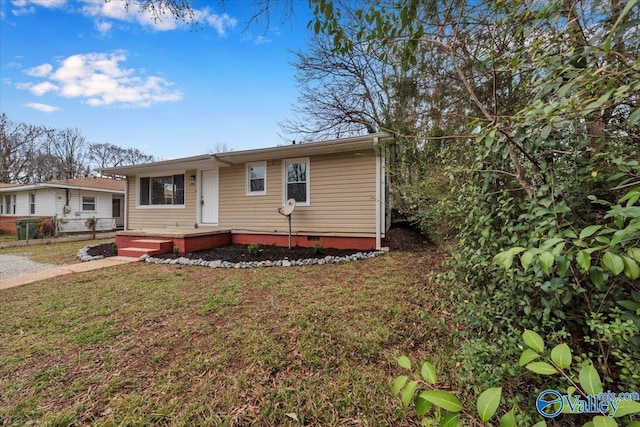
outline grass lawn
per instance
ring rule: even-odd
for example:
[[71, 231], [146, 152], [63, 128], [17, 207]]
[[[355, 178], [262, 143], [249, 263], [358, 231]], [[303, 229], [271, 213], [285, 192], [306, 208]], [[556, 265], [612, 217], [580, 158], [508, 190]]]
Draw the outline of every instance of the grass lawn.
[[21, 255], [29, 257], [32, 261], [42, 263], [62, 265], [63, 264], [70, 264], [79, 262], [77, 255], [78, 250], [85, 246], [102, 243], [113, 242], [114, 238], [106, 239], [86, 240], [66, 242], [56, 242], [55, 240], [45, 243], [34, 244], [26, 246], [17, 246], [0, 248], [0, 254], [11, 255]]
[[17, 240], [16, 236], [9, 235], [0, 233], [0, 243], [5, 242], [13, 242]]
[[31, 420], [43, 425], [224, 425], [229, 426], [252, 425], [416, 425], [390, 393], [390, 384], [400, 371], [394, 360], [403, 353], [417, 361], [429, 359], [444, 373], [451, 369], [450, 319], [446, 314], [444, 293], [431, 284], [429, 273], [438, 269], [444, 254], [432, 252], [418, 254], [397, 252], [370, 260], [341, 265], [241, 270], [136, 263], [0, 291], [0, 425], [23, 424]]

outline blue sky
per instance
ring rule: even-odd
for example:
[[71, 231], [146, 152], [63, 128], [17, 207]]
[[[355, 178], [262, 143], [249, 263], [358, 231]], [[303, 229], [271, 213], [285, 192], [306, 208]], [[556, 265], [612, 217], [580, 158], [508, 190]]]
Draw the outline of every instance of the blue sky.
[[222, 142], [235, 150], [274, 146], [284, 143], [277, 123], [291, 116], [297, 97], [291, 51], [303, 49], [310, 35], [306, 28], [309, 17], [306, 2], [300, 2], [294, 17], [283, 22], [281, 11], [273, 10], [270, 25], [263, 21], [246, 28], [246, 22], [256, 12], [250, 0], [226, 0], [223, 9], [218, 1], [191, 0], [198, 19], [198, 26], [192, 26], [166, 18], [156, 24], [133, 4], [127, 13], [120, 0], [0, 0], [0, 112], [6, 113], [11, 120], [56, 128], [78, 127], [89, 142], [134, 147], [161, 158], [173, 158], [206, 153]]

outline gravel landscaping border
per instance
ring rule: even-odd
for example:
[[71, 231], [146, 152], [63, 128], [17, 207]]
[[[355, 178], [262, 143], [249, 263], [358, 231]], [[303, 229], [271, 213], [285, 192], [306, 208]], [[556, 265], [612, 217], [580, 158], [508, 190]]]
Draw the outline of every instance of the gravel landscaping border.
[[97, 247], [102, 245], [102, 243], [99, 244], [87, 245], [77, 251], [77, 258], [82, 262], [102, 259], [105, 257], [102, 255], [92, 256], [88, 254], [89, 250], [92, 248]]
[[[286, 267], [312, 265], [338, 264], [368, 259], [374, 258], [389, 251], [386, 248], [379, 251], [358, 252], [351, 255], [339, 256], [332, 256], [328, 255], [321, 258], [310, 258], [294, 260], [284, 259], [272, 261], [262, 261], [232, 262], [220, 260], [208, 261], [201, 259], [190, 259], [186, 257], [182, 257], [173, 259], [169, 258], [158, 258], [147, 255], [141, 256], [138, 260], [156, 264], [186, 265], [199, 266], [214, 268], [252, 268], [275, 267], [281, 266]], [[103, 245], [101, 244], [88, 245], [78, 250], [77, 257], [81, 262], [103, 259], [104, 255], [99, 255], [93, 256], [89, 254], [90, 249]]]
[[233, 268], [237, 269], [275, 267], [281, 266], [283, 267], [332, 264], [338, 264], [374, 258], [387, 252], [387, 250], [380, 251], [360, 252], [351, 255], [343, 256], [326, 256], [322, 258], [311, 258], [294, 260], [282, 259], [283, 260], [267, 261], [240, 262], [234, 263], [221, 260], [207, 261], [200, 259], [195, 260], [184, 257], [173, 259], [165, 259], [157, 258], [147, 255], [140, 257], [141, 261], [157, 264], [173, 264], [199, 266], [213, 268]]

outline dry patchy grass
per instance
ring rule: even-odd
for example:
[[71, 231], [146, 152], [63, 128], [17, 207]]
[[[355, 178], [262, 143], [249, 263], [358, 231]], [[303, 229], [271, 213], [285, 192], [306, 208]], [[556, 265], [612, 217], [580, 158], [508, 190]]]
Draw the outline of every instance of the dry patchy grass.
[[0, 424], [23, 424], [30, 419], [44, 425], [265, 425], [409, 425], [406, 415], [390, 391], [390, 383], [399, 372], [394, 360], [403, 353], [418, 361], [428, 358], [445, 371], [450, 361], [450, 326], [441, 292], [432, 285], [428, 274], [439, 267], [443, 254], [432, 252], [419, 254], [397, 253], [370, 260], [341, 265], [243, 270], [228, 270], [138, 263], [0, 291]]
[[64, 242], [57, 242], [53, 240], [41, 243], [31, 245], [0, 248], [0, 254], [28, 256], [33, 262], [62, 265], [65, 264], [70, 264], [79, 262], [76, 255], [79, 249], [87, 245], [106, 243], [110, 243], [115, 240], [111, 238], [109, 239], [83, 240]]

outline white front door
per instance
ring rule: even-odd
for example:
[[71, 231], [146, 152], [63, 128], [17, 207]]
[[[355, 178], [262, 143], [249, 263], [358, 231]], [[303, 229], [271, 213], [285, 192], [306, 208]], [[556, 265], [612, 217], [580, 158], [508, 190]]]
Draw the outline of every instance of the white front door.
[[214, 225], [218, 223], [218, 169], [213, 169], [209, 170], [202, 170], [200, 178], [200, 203], [201, 223]]

